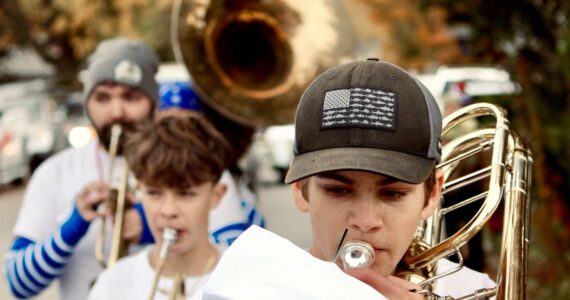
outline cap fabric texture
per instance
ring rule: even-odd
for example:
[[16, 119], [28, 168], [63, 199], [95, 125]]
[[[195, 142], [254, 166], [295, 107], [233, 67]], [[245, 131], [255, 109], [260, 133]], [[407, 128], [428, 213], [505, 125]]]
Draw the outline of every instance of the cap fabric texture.
[[144, 92], [144, 93], [158, 104], [159, 98], [159, 91], [155, 76], [159, 66], [159, 59], [155, 52], [147, 45], [141, 41], [122, 38], [115, 38], [102, 41], [88, 59], [88, 66], [84, 83], [84, 99], [88, 99], [93, 89], [99, 84], [106, 81], [115, 82], [137, 88]]
[[375, 60], [369, 60], [340, 65], [325, 72], [311, 83], [301, 98], [297, 111], [295, 123], [295, 140], [294, 157], [284, 182], [289, 183], [323, 172], [345, 170], [354, 170], [374, 172], [410, 183], [419, 184], [428, 178], [441, 155], [441, 137], [442, 116], [434, 98], [425, 86], [407, 72], [391, 63]]

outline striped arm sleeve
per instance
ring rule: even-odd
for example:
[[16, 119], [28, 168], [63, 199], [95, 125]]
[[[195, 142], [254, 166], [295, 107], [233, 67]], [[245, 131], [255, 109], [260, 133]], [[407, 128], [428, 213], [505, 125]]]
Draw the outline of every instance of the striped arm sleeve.
[[142, 202], [138, 202], [133, 205], [133, 206], [137, 211], [138, 212], [141, 219], [142, 227], [142, 233], [141, 238], [138, 244], [151, 244], [155, 242], [155, 240], [150, 229], [146, 216], [144, 212], [144, 208]]
[[16, 237], [10, 249], [6, 255], [5, 262], [6, 277], [12, 293], [16, 298], [23, 299], [35, 296], [47, 287], [51, 282], [62, 274], [73, 253], [74, 248], [87, 231], [89, 223], [83, 219], [75, 207], [73, 212], [67, 221], [62, 225], [50, 236], [46, 239], [37, 243], [29, 239], [22, 237]]

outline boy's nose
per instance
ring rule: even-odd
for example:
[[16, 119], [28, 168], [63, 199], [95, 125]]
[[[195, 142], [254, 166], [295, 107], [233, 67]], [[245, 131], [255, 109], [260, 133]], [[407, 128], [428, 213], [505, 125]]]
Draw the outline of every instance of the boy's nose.
[[359, 201], [357, 201], [353, 207], [349, 217], [349, 227], [353, 230], [357, 230], [363, 232], [369, 232], [379, 230], [383, 225], [382, 215], [380, 211], [379, 203], [375, 203], [374, 199], [362, 199]]
[[162, 217], [170, 219], [171, 218], [175, 218], [178, 214], [178, 210], [173, 199], [167, 198], [167, 200], [166, 198], [161, 206], [161, 208], [160, 212]]

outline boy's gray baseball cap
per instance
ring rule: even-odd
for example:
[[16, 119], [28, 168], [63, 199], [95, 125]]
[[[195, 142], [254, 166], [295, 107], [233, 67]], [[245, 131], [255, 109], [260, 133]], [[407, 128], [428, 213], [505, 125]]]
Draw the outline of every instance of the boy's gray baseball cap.
[[146, 44], [141, 41], [122, 38], [113, 38], [101, 42], [93, 53], [88, 57], [88, 66], [84, 82], [84, 99], [88, 99], [94, 88], [99, 84], [103, 82], [114, 82], [137, 88], [144, 92], [145, 94], [157, 103], [159, 99], [159, 90], [158, 85], [155, 79], [155, 75], [159, 66], [159, 59], [155, 52]]
[[295, 123], [295, 155], [285, 179], [285, 183], [291, 183], [310, 176], [329, 171], [350, 170], [367, 171], [377, 173], [411, 183], [418, 184], [426, 180], [441, 157], [441, 145], [440, 141], [442, 121], [442, 116], [434, 98], [424, 85], [402, 69], [392, 64], [374, 59], [344, 64], [326, 71], [311, 83], [302, 96], [297, 111]]

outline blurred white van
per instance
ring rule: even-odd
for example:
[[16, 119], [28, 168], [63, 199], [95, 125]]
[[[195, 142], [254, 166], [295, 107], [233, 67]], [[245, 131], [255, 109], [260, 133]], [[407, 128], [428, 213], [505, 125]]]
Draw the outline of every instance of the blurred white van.
[[[485, 96], [513, 94], [519, 92], [520, 86], [510, 79], [510, 74], [502, 69], [494, 67], [474, 67], [469, 66], [461, 67], [453, 67], [441, 66], [432, 73], [422, 73], [414, 74], [430, 91], [434, 96], [443, 113], [447, 101], [460, 101], [463, 99]], [[463, 105], [468, 103], [459, 103]]]

